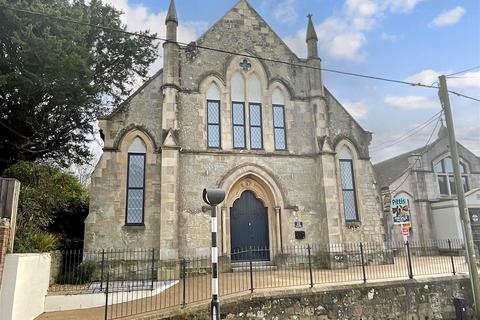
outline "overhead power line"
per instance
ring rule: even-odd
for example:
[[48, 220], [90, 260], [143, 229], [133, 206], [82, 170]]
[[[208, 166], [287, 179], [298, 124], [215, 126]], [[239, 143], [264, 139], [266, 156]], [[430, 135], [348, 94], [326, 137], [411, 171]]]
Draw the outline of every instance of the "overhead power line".
[[459, 92], [449, 90], [448, 92], [461, 97], [469, 99], [475, 101], [480, 102], [480, 99], [465, 95], [466, 94], [458, 93]]
[[408, 173], [407, 174], [400, 184], [393, 190], [392, 189], [391, 194], [393, 194], [401, 188], [408, 178], [412, 173], [412, 169], [413, 169], [420, 159], [424, 155], [429, 151], [431, 147], [430, 143], [442, 118], [442, 114], [438, 116], [436, 124], [431, 133], [424, 147], [425, 148], [410, 166], [409, 166], [403, 171], [402, 175], [406, 173]]
[[426, 121], [407, 131], [398, 137], [395, 138], [395, 140], [386, 142], [383, 143], [370, 149], [370, 153], [375, 153], [384, 149], [389, 148], [398, 143], [418, 134], [420, 132], [433, 122], [438, 119], [438, 116], [441, 115], [442, 111], [439, 111], [427, 120]]
[[208, 50], [216, 52], [234, 55], [276, 63], [292, 66], [319, 70], [334, 73], [377, 80], [403, 84], [413, 86], [417, 86], [429, 88], [434, 88], [438, 89], [438, 86], [428, 85], [381, 77], [357, 73], [325, 68], [320, 68], [303, 64], [299, 64], [281, 60], [261, 57], [254, 55], [235, 52], [223, 49], [209, 47], [196, 44], [192, 45], [187, 43], [176, 41], [172, 41], [161, 37], [122, 30], [80, 21], [68, 18], [60, 17], [54, 15], [23, 9], [15, 8], [3, 5], [0, 5], [0, 8], [53, 19], [76, 24], [98, 28], [114, 32], [118, 32], [139, 37], [144, 37], [165, 42], [175, 43], [182, 46], [193, 46], [193, 48]]
[[[382, 77], [339, 70], [327, 68], [322, 68], [275, 59], [267, 58], [254, 55], [235, 52], [223, 49], [215, 48], [199, 45], [195, 43], [190, 44], [182, 42], [170, 40], [156, 36], [135, 32], [131, 32], [126, 30], [113, 28], [72, 19], [34, 11], [2, 5], [0, 5], [0, 8], [32, 15], [53, 19], [70, 23], [93, 27], [113, 32], [117, 32], [139, 37], [143, 37], [164, 42], [176, 43], [180, 46], [195, 48], [233, 55], [270, 62], [302, 68], [312, 69], [332, 73], [381, 81], [419, 87], [438, 89], [438, 86], [410, 82], [401, 80]], [[448, 91], [462, 97], [480, 102], [480, 99], [473, 98], [456, 92]]]
[[460, 74], [480, 68], [480, 64], [479, 66], [472, 67], [458, 72], [456, 72], [445, 76], [448, 77], [449, 77]]

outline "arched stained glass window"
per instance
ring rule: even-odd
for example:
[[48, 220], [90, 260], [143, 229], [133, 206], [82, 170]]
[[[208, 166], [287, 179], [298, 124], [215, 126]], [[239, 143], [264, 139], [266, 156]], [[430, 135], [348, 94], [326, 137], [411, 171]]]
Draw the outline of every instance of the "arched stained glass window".
[[127, 181], [126, 210], [125, 225], [143, 225], [144, 223], [145, 174], [146, 150], [144, 142], [138, 137], [136, 137], [128, 148]]
[[212, 83], [209, 88], [207, 92], [207, 139], [209, 148], [221, 148], [221, 109], [220, 111], [221, 102], [220, 91], [218, 87], [215, 83]]
[[255, 74], [252, 74], [249, 79], [248, 88], [249, 109], [250, 131], [250, 145], [251, 149], [263, 149], [262, 114], [262, 88], [260, 82]]
[[283, 93], [280, 89], [276, 88], [273, 92], [272, 99], [273, 118], [274, 136], [274, 140], [275, 150], [287, 150], [286, 136], [285, 113], [285, 102]]
[[340, 150], [339, 156], [340, 176], [342, 192], [343, 202], [344, 216], [346, 222], [353, 221], [358, 221], [358, 213], [356, 192], [355, 185], [354, 173], [353, 158], [351, 151], [345, 146]]
[[246, 148], [246, 141], [245, 118], [245, 86], [243, 78], [238, 71], [232, 77], [231, 81], [232, 93], [232, 113], [233, 135], [233, 147], [237, 149], [242, 149]]

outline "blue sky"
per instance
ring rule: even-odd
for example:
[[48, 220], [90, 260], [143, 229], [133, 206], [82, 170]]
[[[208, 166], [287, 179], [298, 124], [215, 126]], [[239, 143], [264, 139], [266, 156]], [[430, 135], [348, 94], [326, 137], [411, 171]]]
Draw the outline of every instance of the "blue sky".
[[[306, 47], [304, 41], [308, 13], [312, 13], [319, 39], [319, 50], [323, 63], [323, 67], [384, 77], [432, 84], [440, 74], [448, 74], [480, 65], [480, 1], [476, 0], [271, 0], [249, 0], [251, 4], [298, 55], [304, 58]], [[324, 81], [329, 90], [344, 104], [362, 126], [374, 133], [372, 148], [372, 161], [376, 162], [424, 144], [433, 129], [433, 124], [410, 139], [395, 144], [395, 139], [403, 133], [428, 119], [440, 109], [436, 90], [419, 88], [331, 74], [324, 72]], [[193, 41], [235, 4], [238, 0], [176, 0], [177, 12], [179, 19], [179, 41]], [[124, 21], [130, 30], [150, 29], [161, 36], [165, 34], [164, 20], [169, 0], [109, 0], [112, 4], [125, 12]], [[480, 103], [462, 98], [451, 96], [458, 139], [472, 151], [480, 156]], [[480, 68], [448, 80], [451, 89], [480, 99]], [[152, 67], [152, 72], [161, 67], [161, 58]], [[388, 148], [377, 148], [384, 145], [392, 146]]]

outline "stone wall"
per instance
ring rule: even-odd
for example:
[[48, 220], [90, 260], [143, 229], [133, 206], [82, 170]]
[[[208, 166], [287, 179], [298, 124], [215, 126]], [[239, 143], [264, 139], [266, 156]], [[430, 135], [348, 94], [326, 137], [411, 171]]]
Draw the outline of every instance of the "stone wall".
[[[296, 292], [292, 290], [280, 292], [258, 293], [241, 301], [240, 298], [221, 300], [222, 319], [266, 319], [285, 320], [289, 319], [304, 320], [310, 319], [323, 320], [379, 320], [383, 319], [396, 320], [416, 320], [455, 319], [455, 311], [453, 301], [454, 297], [461, 296], [467, 297], [468, 308], [468, 319], [475, 319], [472, 304], [468, 302], [471, 298], [468, 279], [464, 277], [452, 277], [446, 278], [396, 282], [357, 286], [337, 286], [328, 288], [300, 291]], [[178, 311], [177, 313], [168, 319], [208, 319], [208, 313], [205, 309], [187, 310]], [[159, 319], [162, 317], [144, 318], [147, 319]]]
[[[160, 179], [161, 155], [159, 151], [163, 139], [162, 122], [162, 103], [163, 99], [161, 91], [162, 79], [161, 70], [149, 80], [121, 105], [106, 119], [100, 119], [99, 124], [104, 134], [104, 151], [92, 175], [90, 190], [90, 203], [89, 214], [85, 222], [85, 249], [132, 248], [158, 248], [160, 236]], [[147, 153], [145, 203], [145, 226], [125, 226], [125, 215], [127, 179], [128, 149], [131, 143], [138, 136], [146, 145]]]
[[[320, 205], [320, 186], [316, 176], [318, 165], [314, 157], [294, 157], [276, 156], [272, 154], [242, 155], [217, 155], [205, 153], [185, 153], [181, 155], [180, 178], [180, 228], [179, 232], [181, 251], [185, 256], [209, 253], [211, 241], [209, 211], [202, 213], [203, 202], [201, 196], [201, 190], [208, 186], [218, 186], [227, 174], [246, 164], [267, 171], [272, 175], [285, 196], [282, 203], [274, 203], [272, 207], [282, 206], [281, 210], [283, 245], [285, 247], [289, 246], [327, 243], [327, 230], [324, 218], [325, 214]], [[306, 239], [296, 241], [294, 231], [302, 230], [306, 232]], [[226, 229], [223, 233], [221, 223], [219, 229], [220, 236], [229, 234], [229, 225], [225, 225]], [[230, 204], [224, 202], [221, 206], [226, 206], [226, 219], [229, 219]], [[303, 228], [294, 228], [295, 221], [303, 221]], [[269, 225], [274, 224], [273, 218]], [[220, 246], [220, 250], [224, 249]]]

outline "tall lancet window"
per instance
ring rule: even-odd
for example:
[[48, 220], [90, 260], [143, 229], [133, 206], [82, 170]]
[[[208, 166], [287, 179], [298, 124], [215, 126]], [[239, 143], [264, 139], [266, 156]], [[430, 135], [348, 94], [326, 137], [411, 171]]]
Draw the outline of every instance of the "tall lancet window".
[[246, 149], [246, 141], [245, 118], [245, 90], [244, 81], [240, 73], [236, 72], [232, 77], [231, 83], [232, 91], [232, 113], [233, 135], [233, 147], [237, 149]]
[[145, 176], [146, 154], [146, 148], [143, 142], [140, 138], [136, 137], [130, 146], [128, 150], [127, 184], [126, 214], [125, 221], [126, 225], [144, 225], [144, 209], [145, 187]]
[[354, 174], [353, 159], [351, 151], [347, 147], [343, 147], [340, 152], [339, 159], [340, 170], [343, 202], [345, 221], [358, 221], [358, 215], [356, 194]]
[[249, 79], [248, 86], [249, 92], [248, 96], [249, 100], [249, 109], [250, 131], [250, 145], [251, 149], [263, 149], [262, 114], [262, 90], [260, 82], [255, 74], [252, 74]]
[[208, 148], [221, 148], [221, 120], [220, 107], [221, 103], [220, 92], [217, 86], [213, 82], [207, 92], [207, 124]]
[[285, 113], [285, 103], [284, 96], [280, 89], [276, 88], [273, 93], [272, 99], [273, 113], [274, 134], [274, 138], [275, 150], [287, 150], [286, 136]]

